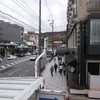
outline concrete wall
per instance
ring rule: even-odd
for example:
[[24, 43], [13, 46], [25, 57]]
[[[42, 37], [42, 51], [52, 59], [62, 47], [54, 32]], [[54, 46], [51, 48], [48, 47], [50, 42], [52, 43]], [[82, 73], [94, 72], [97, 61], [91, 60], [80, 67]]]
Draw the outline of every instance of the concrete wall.
[[77, 12], [78, 16], [78, 20], [83, 19], [85, 18], [83, 17], [86, 17], [88, 13], [87, 12], [87, 0], [77, 0], [77, 8], [78, 6]]

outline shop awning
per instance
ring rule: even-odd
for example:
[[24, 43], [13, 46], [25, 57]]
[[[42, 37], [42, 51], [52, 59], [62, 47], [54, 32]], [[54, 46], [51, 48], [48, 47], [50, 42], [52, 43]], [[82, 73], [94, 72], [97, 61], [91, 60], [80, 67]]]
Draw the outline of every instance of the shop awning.
[[0, 100], [28, 100], [28, 99], [35, 91], [36, 90], [41, 86], [42, 88], [43, 84], [43, 77], [37, 77], [39, 78], [31, 77], [8, 77], [4, 78], [0, 78]]

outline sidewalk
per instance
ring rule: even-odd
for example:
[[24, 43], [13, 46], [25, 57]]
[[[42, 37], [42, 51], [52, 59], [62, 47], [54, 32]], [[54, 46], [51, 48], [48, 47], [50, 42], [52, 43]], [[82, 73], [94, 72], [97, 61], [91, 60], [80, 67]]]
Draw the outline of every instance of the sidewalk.
[[[66, 76], [63, 75], [65, 74], [60, 75], [60, 74], [57, 69], [57, 73], [54, 72], [53, 75], [53, 77], [51, 76], [50, 69], [51, 65], [54, 65], [54, 60], [53, 58], [50, 62], [48, 61], [45, 67], [45, 69], [42, 73], [42, 77], [43, 76], [45, 80], [44, 89], [51, 90], [66, 91], [66, 95], [68, 96], [68, 94], [70, 99], [68, 100], [96, 100], [94, 99], [90, 99], [85, 95], [76, 95], [68, 93], [67, 87], [67, 83]], [[75, 94], [80, 91], [76, 90], [72, 90], [74, 89], [70, 90], [75, 92]], [[56, 62], [58, 65], [58, 57], [54, 57], [56, 58]], [[61, 60], [64, 61], [64, 58]]]
[[[67, 89], [67, 85], [66, 76], [64, 76], [63, 72], [61, 76], [60, 73], [59, 73], [57, 68], [57, 72], [56, 74], [54, 70], [53, 77], [51, 76], [50, 69], [51, 65], [54, 65], [54, 59], [52, 59], [49, 63], [48, 61], [45, 67], [45, 70], [43, 71], [42, 76], [44, 77], [45, 81], [44, 89], [45, 88], [46, 89], [55, 90], [59, 90], [66, 91], [68, 94]], [[58, 64], [58, 57], [55, 57], [56, 61], [57, 66]], [[64, 58], [61, 60], [64, 61]]]

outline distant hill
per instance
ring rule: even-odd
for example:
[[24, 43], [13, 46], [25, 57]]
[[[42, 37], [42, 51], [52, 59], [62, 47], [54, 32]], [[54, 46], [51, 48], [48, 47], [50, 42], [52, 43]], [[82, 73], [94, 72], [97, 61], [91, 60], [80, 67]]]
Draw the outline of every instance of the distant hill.
[[66, 34], [66, 31], [62, 31], [58, 32], [52, 32], [54, 33], [50, 32], [41, 33], [41, 36], [45, 38], [46, 37], [52, 37], [53, 35], [62, 34]]

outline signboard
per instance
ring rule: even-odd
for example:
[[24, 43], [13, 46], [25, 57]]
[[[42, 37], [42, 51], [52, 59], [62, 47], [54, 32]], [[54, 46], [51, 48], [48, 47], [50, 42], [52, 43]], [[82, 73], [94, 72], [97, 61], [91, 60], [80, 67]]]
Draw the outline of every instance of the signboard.
[[54, 91], [50, 90], [41, 90], [37, 92], [37, 100], [67, 100], [65, 99], [66, 97], [66, 92], [64, 91], [58, 91], [52, 90]]
[[74, 67], [70, 67], [69, 71], [73, 73], [74, 71], [75, 73], [75, 68]]

